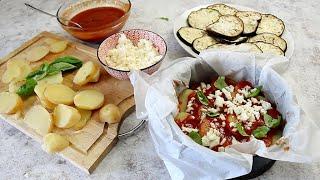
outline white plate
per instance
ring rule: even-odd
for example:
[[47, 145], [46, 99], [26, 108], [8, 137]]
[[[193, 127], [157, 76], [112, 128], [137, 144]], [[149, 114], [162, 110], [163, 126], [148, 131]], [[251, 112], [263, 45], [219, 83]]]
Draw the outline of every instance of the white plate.
[[[183, 49], [187, 51], [188, 53], [194, 57], [199, 57], [198, 54], [193, 51], [191, 47], [183, 43], [177, 36], [177, 32], [181, 27], [188, 26], [187, 19], [188, 15], [193, 11], [194, 11], [198, 10], [202, 8], [206, 8], [208, 6], [213, 4], [206, 4], [208, 5], [203, 5], [190, 9], [186, 11], [181, 15], [175, 19], [174, 27], [173, 29], [175, 38]], [[287, 42], [287, 48], [285, 54], [285, 55], [288, 59], [292, 56], [294, 49], [294, 42], [293, 38], [291, 34], [287, 29], [287, 27], [286, 27], [281, 37]], [[227, 5], [235, 8], [239, 10], [246, 11], [254, 11], [258, 12], [263, 13], [263, 12], [258, 11], [248, 7], [237, 5], [229, 4], [225, 4]]]

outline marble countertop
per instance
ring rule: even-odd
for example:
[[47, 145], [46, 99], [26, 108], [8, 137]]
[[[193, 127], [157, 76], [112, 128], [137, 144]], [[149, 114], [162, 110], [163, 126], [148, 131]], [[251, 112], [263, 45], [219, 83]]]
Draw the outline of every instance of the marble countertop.
[[[92, 175], [87, 175], [56, 155], [50, 155], [42, 151], [40, 145], [5, 122], [0, 120], [0, 175], [1, 179], [113, 179], [171, 179], [162, 161], [157, 155], [147, 128], [145, 128], [134, 136], [120, 140], [98, 167]], [[305, 1], [293, 0], [288, 1], [278, 0], [234, 0], [232, 1], [221, 1], [227, 3], [233, 3], [276, 14], [284, 20], [287, 27], [293, 35], [295, 42], [295, 51], [291, 59], [288, 71], [292, 72], [296, 84], [295, 89], [299, 90], [298, 99], [306, 99], [310, 108], [306, 111], [320, 110], [320, 35], [320, 3], [316, 0]], [[175, 41], [172, 30], [174, 18], [186, 10], [198, 5], [211, 3], [210, 1], [198, 0], [150, 0], [146, 1], [140, 0], [132, 0], [133, 7], [130, 18], [124, 29], [139, 28], [151, 30], [160, 34], [166, 41], [169, 49], [166, 58], [170, 60], [189, 55]], [[25, 7], [21, 0], [0, 0], [0, 57], [3, 57], [21, 44], [42, 31], [50, 31], [70, 39], [75, 40], [60, 28], [55, 19], [40, 14]], [[320, 163], [306, 164], [300, 164], [284, 162], [276, 162], [272, 168], [257, 179], [317, 179], [320, 172]], [[24, 0], [47, 11], [54, 13], [63, 0]], [[132, 114], [124, 124], [123, 129], [127, 129], [137, 122]], [[159, 17], [168, 17], [169, 21], [160, 20]]]

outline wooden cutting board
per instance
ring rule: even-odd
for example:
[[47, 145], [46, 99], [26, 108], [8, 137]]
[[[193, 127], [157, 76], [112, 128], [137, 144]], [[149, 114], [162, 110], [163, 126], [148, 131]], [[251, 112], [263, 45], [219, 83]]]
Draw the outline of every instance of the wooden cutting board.
[[[98, 110], [93, 112], [93, 115], [84, 128], [78, 131], [67, 129], [61, 129], [55, 128], [54, 132], [67, 136], [71, 143], [69, 147], [65, 149], [58, 154], [79, 168], [87, 173], [91, 173], [117, 142], [117, 136], [121, 123], [112, 124], [110, 125], [102, 123], [98, 121]], [[105, 104], [111, 103], [116, 104], [120, 107], [123, 115], [123, 119], [129, 115], [133, 111], [134, 107], [133, 89], [129, 81], [124, 81], [118, 80], [112, 77], [105, 71], [103, 67], [99, 65], [101, 68], [101, 74], [99, 82], [95, 83], [90, 83], [84, 86], [80, 87], [72, 83], [75, 72], [63, 76], [64, 78], [63, 84], [67, 85], [76, 91], [84, 89], [97, 89], [104, 93], [105, 97]], [[96, 49], [84, 45], [79, 43], [67, 41], [69, 42], [67, 49], [61, 53], [56, 54], [50, 53], [40, 61], [30, 64], [34, 69], [45, 62], [50, 62], [56, 59], [56, 58], [68, 55], [73, 56], [83, 61], [92, 61], [99, 64], [96, 54], [97, 54]], [[31, 47], [40, 45], [44, 43], [45, 38], [51, 38], [59, 40], [67, 40], [49, 32], [42, 32], [2, 59], [0, 61], [0, 74], [3, 74], [6, 68], [6, 63], [12, 59], [17, 58], [22, 54], [27, 52]], [[27, 126], [23, 121], [23, 112], [22, 114], [8, 115], [4, 115], [0, 114], [1, 118], [33, 139], [42, 144], [42, 136], [38, 134], [32, 129]], [[41, 104], [35, 96], [31, 96], [25, 103], [31, 104], [28, 107], [35, 104]], [[4, 84], [0, 81], [0, 92], [8, 90], [8, 84]]]

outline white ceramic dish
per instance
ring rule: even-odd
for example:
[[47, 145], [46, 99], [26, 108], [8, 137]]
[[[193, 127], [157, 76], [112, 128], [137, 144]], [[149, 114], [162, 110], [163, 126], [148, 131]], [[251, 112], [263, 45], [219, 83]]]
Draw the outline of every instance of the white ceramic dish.
[[[188, 26], [187, 22], [187, 18], [189, 14], [193, 11], [195, 11], [213, 4], [212, 2], [212, 4], [202, 5], [196, 7], [188, 10], [186, 11], [181, 15], [177, 17], [174, 21], [175, 22], [174, 25], [173, 32], [174, 30], [174, 35], [176, 39], [182, 48], [188, 52], [191, 56], [195, 57], [199, 57], [198, 54], [193, 51], [191, 47], [183, 43], [177, 36], [177, 32], [181, 27]], [[288, 30], [288, 27], [286, 26], [284, 31], [281, 37], [287, 42], [287, 49], [285, 53], [285, 58], [286, 56], [289, 60], [292, 55], [293, 55], [294, 47], [294, 42], [293, 38], [291, 34]], [[252, 9], [252, 8], [247, 7], [238, 5], [230, 4], [225, 4], [227, 5], [235, 8], [239, 10], [246, 11], [256, 11], [261, 13], [265, 13], [267, 14], [269, 12], [264, 12]]]

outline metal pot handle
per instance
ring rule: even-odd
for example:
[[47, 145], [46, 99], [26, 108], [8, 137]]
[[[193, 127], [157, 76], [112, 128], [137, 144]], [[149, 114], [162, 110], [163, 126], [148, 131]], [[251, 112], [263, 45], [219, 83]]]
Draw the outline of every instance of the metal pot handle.
[[122, 138], [126, 137], [131, 136], [143, 128], [146, 123], [146, 120], [141, 120], [143, 121], [140, 121], [138, 125], [137, 125], [131, 129], [125, 132], [121, 133], [118, 134], [118, 138]]

